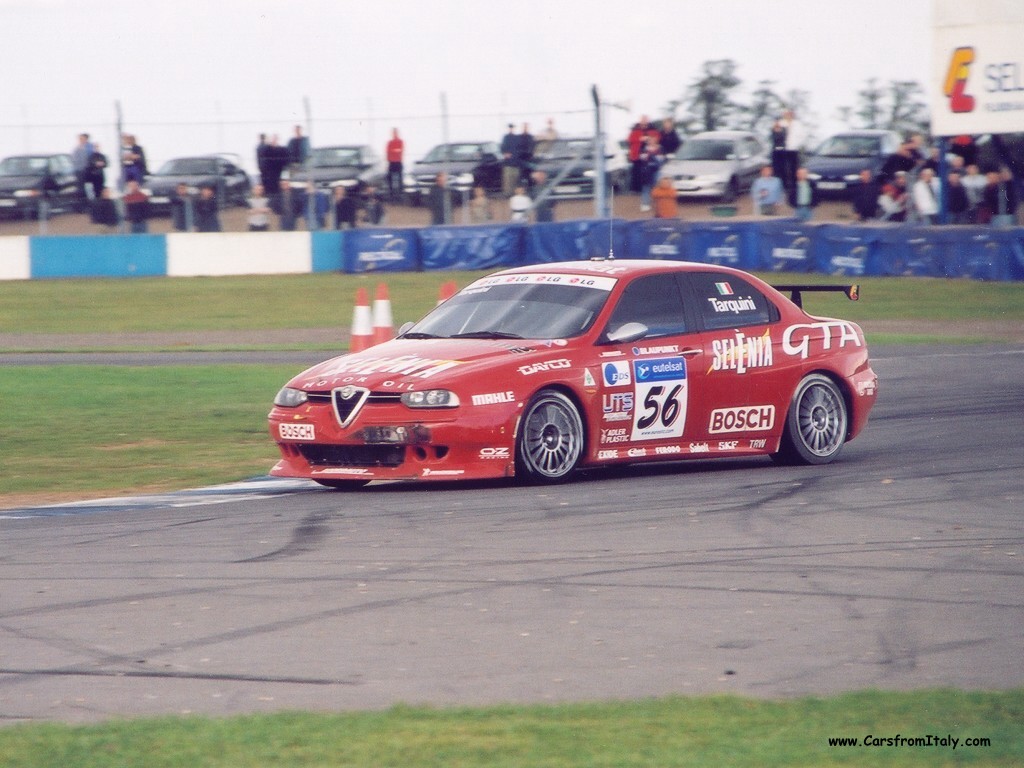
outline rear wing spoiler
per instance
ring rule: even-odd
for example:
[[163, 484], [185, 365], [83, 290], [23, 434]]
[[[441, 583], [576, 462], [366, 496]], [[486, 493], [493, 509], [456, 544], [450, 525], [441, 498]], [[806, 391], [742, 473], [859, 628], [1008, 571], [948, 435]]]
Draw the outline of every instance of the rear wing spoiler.
[[790, 298], [798, 307], [802, 308], [802, 292], [842, 292], [852, 301], [859, 301], [859, 292], [860, 288], [859, 284], [847, 285], [839, 285], [788, 284], [772, 286], [777, 290], [783, 292], [790, 291]]

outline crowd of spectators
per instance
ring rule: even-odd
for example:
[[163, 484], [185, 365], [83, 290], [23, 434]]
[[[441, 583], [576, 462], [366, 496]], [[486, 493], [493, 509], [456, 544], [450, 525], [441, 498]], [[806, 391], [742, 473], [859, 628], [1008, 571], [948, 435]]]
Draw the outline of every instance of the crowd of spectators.
[[[948, 223], [1009, 225], [1017, 223], [1018, 188], [1008, 166], [981, 171], [970, 141], [955, 142], [944, 179], [939, 179], [938, 147], [929, 148], [921, 134], [910, 135], [885, 162], [877, 176], [864, 169], [849, 204], [858, 221], [907, 222], [928, 225], [938, 223], [944, 210]], [[381, 225], [385, 218], [384, 195], [373, 186], [335, 187], [329, 191], [297, 181], [311, 154], [310, 142], [299, 125], [284, 146], [278, 136], [261, 134], [255, 151], [259, 178], [247, 198], [249, 231], [295, 230], [303, 220], [307, 229], [344, 228]], [[465, 201], [456, 196], [440, 173], [425, 199], [435, 225], [453, 222], [453, 210], [462, 204], [466, 223], [486, 223], [496, 221], [553, 221], [555, 207], [543, 171], [534, 170], [534, 154], [538, 141], [558, 138], [551, 119], [537, 138], [524, 122], [518, 130], [511, 123], [500, 144], [502, 168], [501, 193], [508, 210], [504, 213], [482, 187], [475, 187]], [[108, 158], [84, 132], [71, 154], [83, 196], [89, 200], [93, 221], [103, 229], [146, 232], [150, 213], [147, 196], [142, 187], [148, 174], [145, 151], [132, 133], [122, 135], [116, 193], [107, 185]], [[754, 215], [779, 216], [787, 204], [795, 217], [809, 221], [821, 197], [799, 158], [808, 134], [790, 109], [776, 119], [767, 138], [773, 156], [749, 189]], [[659, 170], [684, 142], [670, 117], [656, 123], [642, 115], [626, 136], [630, 190], [640, 197], [640, 210], [659, 218], [678, 218], [680, 208], [670, 179], [659, 179]], [[177, 231], [220, 232], [220, 203], [214, 185], [193, 189], [180, 185], [171, 201], [172, 224]], [[404, 144], [396, 127], [386, 145], [388, 201], [401, 199]]]

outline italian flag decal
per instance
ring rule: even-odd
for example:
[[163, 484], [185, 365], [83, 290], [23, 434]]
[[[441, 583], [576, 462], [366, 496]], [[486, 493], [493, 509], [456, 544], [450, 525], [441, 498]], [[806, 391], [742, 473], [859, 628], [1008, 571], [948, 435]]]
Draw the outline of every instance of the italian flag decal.
[[715, 286], [719, 294], [724, 296], [733, 294], [733, 290], [728, 282], [716, 282]]

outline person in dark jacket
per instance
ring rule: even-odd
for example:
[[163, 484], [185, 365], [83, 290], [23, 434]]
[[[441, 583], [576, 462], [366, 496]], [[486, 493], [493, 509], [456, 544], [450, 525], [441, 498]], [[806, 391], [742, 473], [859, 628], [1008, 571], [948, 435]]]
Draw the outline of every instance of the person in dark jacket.
[[109, 232], [116, 230], [121, 222], [121, 217], [115, 201], [112, 196], [110, 188], [101, 189], [100, 195], [91, 201], [90, 208], [91, 222], [105, 228]]
[[951, 224], [970, 224], [970, 203], [967, 192], [961, 181], [961, 174], [955, 170], [948, 174], [948, 183], [945, 191], [947, 211], [949, 215]]
[[219, 215], [219, 204], [212, 186], [206, 185], [201, 188], [199, 196], [195, 201], [194, 206], [196, 232], [221, 232], [221, 226]]
[[451, 191], [448, 187], [446, 174], [442, 172], [436, 175], [435, 182], [429, 189], [427, 199], [428, 207], [431, 213], [431, 225], [442, 225], [447, 224], [453, 208]]
[[357, 228], [358, 203], [355, 197], [349, 194], [344, 186], [339, 186], [334, 188], [334, 194], [333, 201], [334, 205], [335, 225], [336, 229], [353, 229]]
[[852, 200], [853, 209], [860, 221], [868, 221], [877, 219], [880, 213], [879, 208], [879, 197], [882, 189], [874, 178], [870, 169], [863, 169], [860, 173], [860, 183], [855, 189]]
[[148, 233], [149, 197], [141, 189], [137, 180], [127, 180], [123, 202], [125, 210], [125, 219], [129, 222], [131, 233]]
[[188, 186], [184, 183], [177, 185], [175, 193], [171, 198], [170, 204], [172, 224], [175, 230], [183, 232], [192, 231], [194, 223], [194, 202], [190, 194]]
[[296, 229], [297, 220], [304, 215], [305, 201], [305, 196], [292, 188], [289, 180], [282, 178], [278, 194], [272, 196], [272, 208], [279, 218], [279, 227], [281, 231], [292, 231]]

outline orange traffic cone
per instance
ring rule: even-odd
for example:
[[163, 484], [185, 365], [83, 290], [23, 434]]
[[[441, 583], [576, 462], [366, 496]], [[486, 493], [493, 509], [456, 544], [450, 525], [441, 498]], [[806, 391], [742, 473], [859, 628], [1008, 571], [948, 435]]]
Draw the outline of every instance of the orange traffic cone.
[[361, 287], [357, 291], [351, 330], [351, 336], [349, 352], [360, 352], [373, 345], [373, 330], [371, 324], [371, 312], [366, 288]]
[[456, 281], [447, 281], [441, 285], [439, 292], [439, 298], [437, 304], [439, 305], [443, 303], [453, 296], [458, 290]]
[[373, 332], [373, 344], [379, 344], [394, 338], [391, 302], [388, 293], [388, 288], [384, 282], [377, 285], [375, 300], [373, 306], [372, 318]]

